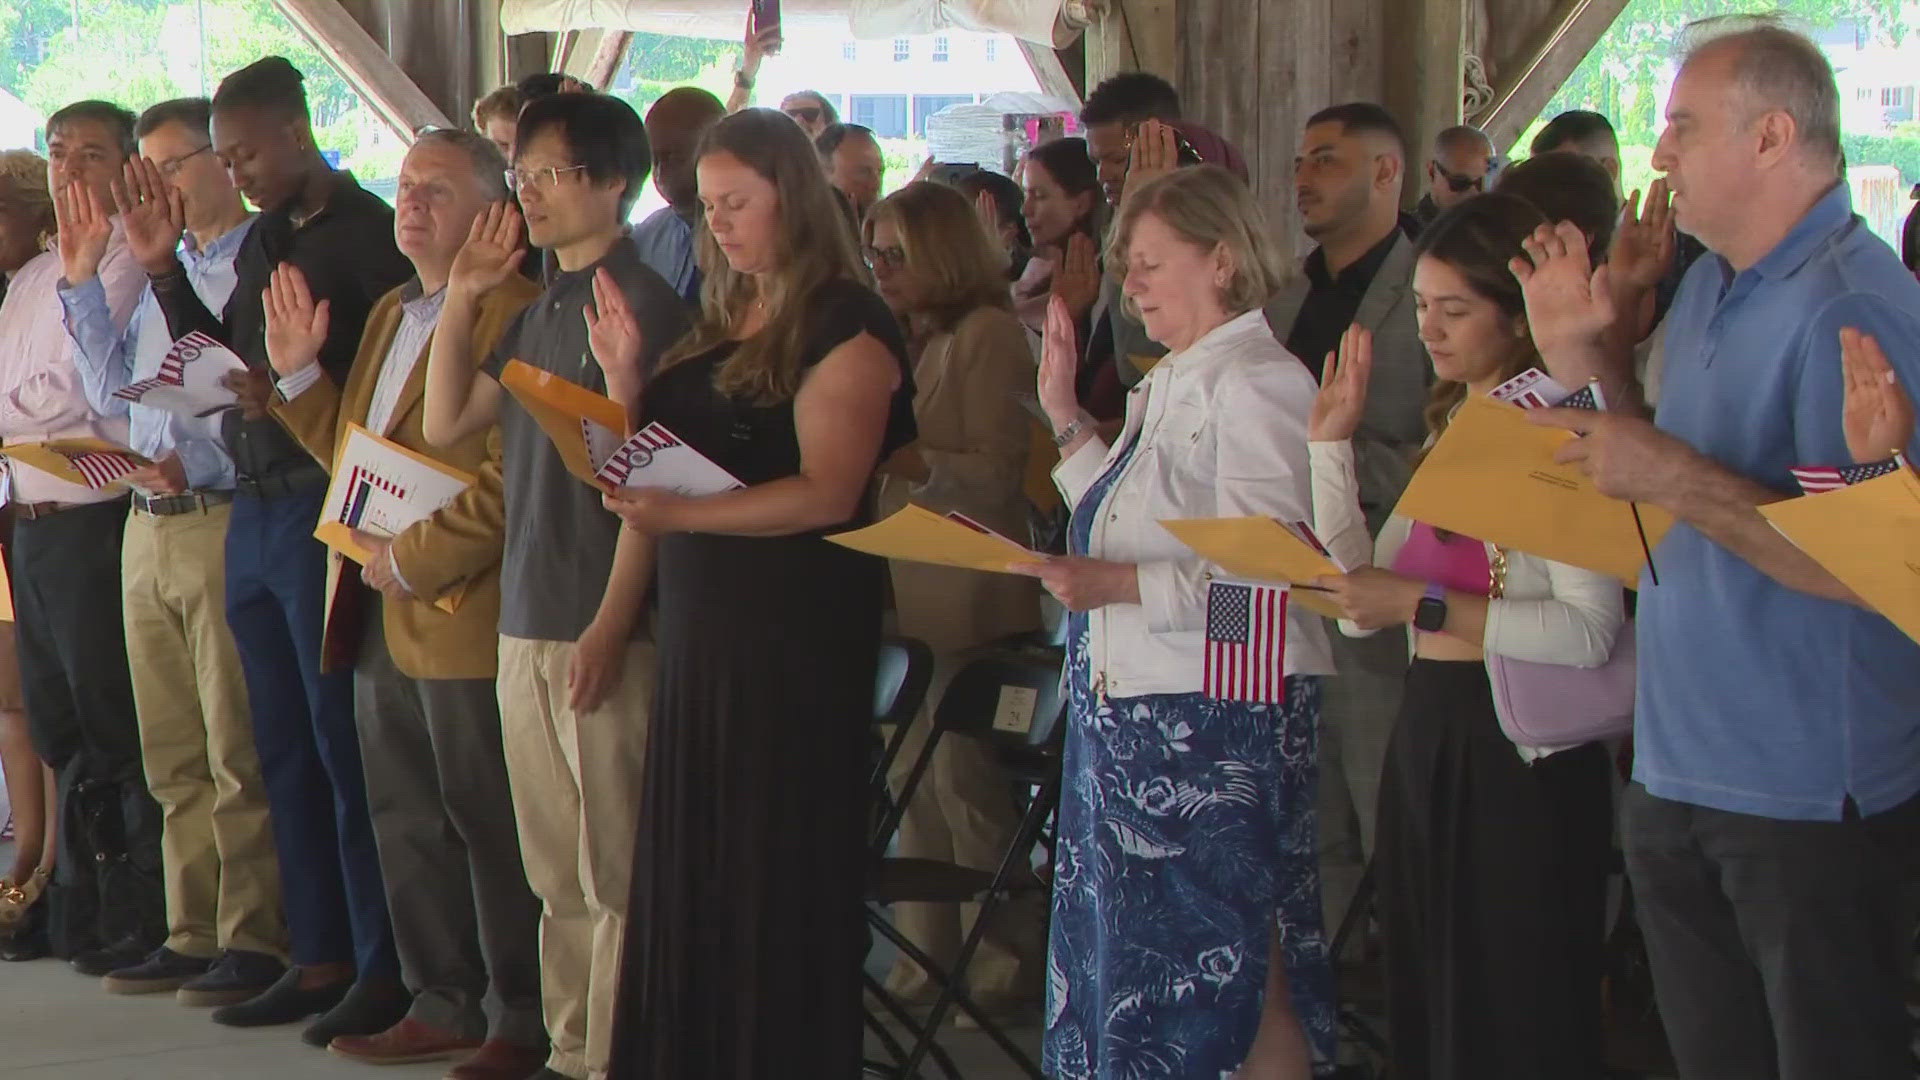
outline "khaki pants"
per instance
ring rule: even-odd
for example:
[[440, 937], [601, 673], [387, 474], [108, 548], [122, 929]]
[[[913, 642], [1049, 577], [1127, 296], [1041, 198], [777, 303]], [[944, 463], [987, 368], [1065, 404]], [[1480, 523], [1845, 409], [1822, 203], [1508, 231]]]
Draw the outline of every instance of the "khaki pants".
[[199, 512], [162, 517], [131, 510], [122, 547], [123, 617], [145, 774], [163, 815], [162, 851], [169, 948], [183, 955], [205, 957], [230, 948], [285, 957], [287, 949], [277, 857], [241, 667], [225, 612], [225, 539], [231, 507], [222, 505]]
[[653, 646], [645, 641], [630, 644], [619, 684], [598, 710], [577, 716], [568, 706], [568, 675], [573, 643], [500, 638], [498, 691], [507, 767], [527, 878], [541, 902], [540, 955], [543, 1012], [552, 1047], [548, 1068], [577, 1080], [603, 1075], [608, 1067], [643, 770], [653, 678]]

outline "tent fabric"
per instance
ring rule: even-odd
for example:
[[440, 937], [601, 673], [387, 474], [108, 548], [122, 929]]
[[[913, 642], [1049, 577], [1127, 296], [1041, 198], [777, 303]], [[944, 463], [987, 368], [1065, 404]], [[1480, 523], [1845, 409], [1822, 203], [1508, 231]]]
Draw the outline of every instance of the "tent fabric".
[[[1008, 34], [1019, 39], [1060, 49], [1072, 43], [1091, 20], [1086, 0], [781, 0], [781, 16], [786, 22], [845, 26], [856, 39], [883, 39], [956, 29]], [[738, 0], [503, 0], [500, 13], [500, 25], [505, 34], [592, 29], [616, 29], [733, 40], [739, 35], [745, 5]]]

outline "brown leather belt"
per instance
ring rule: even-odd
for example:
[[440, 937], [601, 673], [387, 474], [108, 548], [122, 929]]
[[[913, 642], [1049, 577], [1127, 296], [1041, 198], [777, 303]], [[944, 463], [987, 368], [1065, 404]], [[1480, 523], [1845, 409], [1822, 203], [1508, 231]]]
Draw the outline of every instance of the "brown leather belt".
[[232, 490], [214, 490], [202, 492], [189, 492], [168, 496], [146, 496], [137, 491], [132, 493], [132, 502], [134, 509], [152, 516], [172, 516], [189, 513], [204, 513], [213, 507], [230, 503], [235, 499]]
[[55, 501], [47, 501], [34, 503], [14, 502], [10, 504], [20, 519], [35, 520], [47, 517], [60, 512], [87, 506], [100, 505], [96, 503], [66, 503]]

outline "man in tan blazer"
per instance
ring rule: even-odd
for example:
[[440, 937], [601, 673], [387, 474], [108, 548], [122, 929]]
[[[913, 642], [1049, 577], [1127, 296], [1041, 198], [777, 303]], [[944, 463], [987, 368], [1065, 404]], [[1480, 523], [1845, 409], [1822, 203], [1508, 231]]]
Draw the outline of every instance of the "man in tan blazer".
[[[415, 998], [407, 1017], [385, 1033], [335, 1038], [333, 1052], [370, 1063], [434, 1060], [478, 1051], [447, 1075], [465, 1080], [524, 1080], [546, 1059], [538, 957], [538, 906], [522, 866], [505, 762], [495, 683], [504, 513], [498, 431], [487, 428], [441, 451], [421, 431], [427, 352], [439, 318], [450, 266], [481, 210], [505, 197], [505, 163], [491, 143], [469, 132], [436, 131], [418, 140], [403, 164], [397, 193], [396, 240], [418, 275], [375, 305], [346, 386], [335, 387], [314, 360], [328, 315], [311, 300], [297, 268], [277, 270], [267, 304], [269, 352], [279, 385], [271, 410], [314, 457], [330, 467], [352, 424], [477, 477], [472, 486], [434, 515], [388, 538], [356, 534], [373, 555], [362, 570], [331, 553], [325, 654], [332, 665], [351, 659], [355, 667], [356, 710], [370, 805], [404, 979]], [[516, 274], [484, 297], [474, 331], [475, 364], [539, 290]]]

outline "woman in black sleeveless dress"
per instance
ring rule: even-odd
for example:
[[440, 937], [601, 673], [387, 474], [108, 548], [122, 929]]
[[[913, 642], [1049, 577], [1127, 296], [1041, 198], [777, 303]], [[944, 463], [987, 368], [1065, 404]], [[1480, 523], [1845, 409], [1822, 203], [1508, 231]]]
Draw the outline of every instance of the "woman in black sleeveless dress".
[[[659, 422], [745, 483], [745, 490], [701, 498], [628, 491], [607, 500], [631, 526], [656, 537], [659, 666], [610, 1077], [620, 1080], [858, 1076], [861, 1056], [860, 999], [867, 747], [886, 573], [884, 562], [831, 544], [822, 536], [865, 523], [868, 481], [878, 462], [913, 438], [912, 393], [901, 335], [885, 304], [858, 282], [858, 260], [811, 149], [791, 119], [766, 109], [729, 116], [708, 132], [700, 152], [702, 263], [708, 274], [700, 323], [641, 390], [628, 362], [609, 388], [638, 402], [637, 421]], [[624, 328], [603, 326], [597, 335], [614, 354]]]

